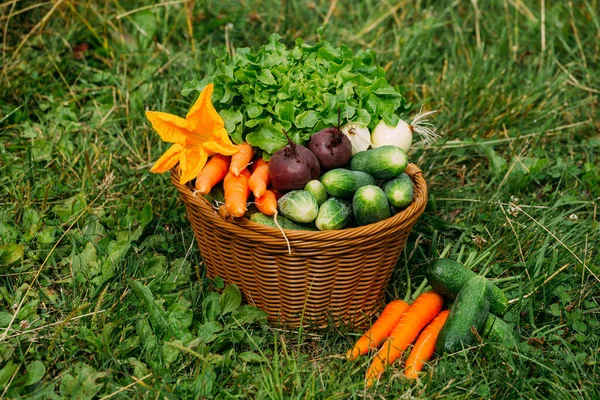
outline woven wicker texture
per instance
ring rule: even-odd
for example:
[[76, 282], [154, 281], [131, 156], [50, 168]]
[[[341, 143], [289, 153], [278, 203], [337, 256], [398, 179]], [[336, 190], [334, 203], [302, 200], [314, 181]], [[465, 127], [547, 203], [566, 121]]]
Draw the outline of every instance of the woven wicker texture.
[[408, 208], [383, 221], [365, 226], [333, 231], [307, 231], [285, 230], [286, 235], [290, 242], [292, 254], [288, 254], [288, 248], [281, 232], [277, 229], [258, 224], [244, 218], [234, 221], [225, 221], [201, 195], [194, 196], [192, 186], [179, 184], [179, 170], [177, 166], [171, 170], [171, 180], [177, 188], [186, 207], [187, 216], [195, 235], [209, 278], [220, 277], [227, 283], [236, 283], [248, 302], [266, 311], [271, 322], [280, 323], [289, 327], [304, 325], [321, 326], [347, 324], [362, 327], [377, 310], [383, 301], [385, 289], [412, 227], [425, 208], [427, 200], [427, 188], [420, 169], [410, 163], [406, 172], [414, 182], [414, 200]]

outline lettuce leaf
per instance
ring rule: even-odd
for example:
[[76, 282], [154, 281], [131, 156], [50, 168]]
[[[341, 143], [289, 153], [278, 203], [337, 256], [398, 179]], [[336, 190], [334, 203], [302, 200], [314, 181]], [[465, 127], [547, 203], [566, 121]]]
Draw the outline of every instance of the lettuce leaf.
[[339, 111], [342, 125], [351, 121], [367, 124], [371, 130], [382, 119], [389, 124], [397, 124], [399, 117], [410, 105], [403, 95], [403, 88], [390, 85], [386, 78], [384, 69], [377, 65], [374, 52], [369, 50], [354, 52], [345, 45], [337, 47], [324, 40], [311, 46], [299, 38], [290, 50], [282, 43], [279, 35], [273, 34], [266, 45], [254, 52], [248, 48], [237, 49], [233, 56], [219, 49], [214, 52], [217, 57], [215, 72], [200, 80], [192, 80], [184, 84], [181, 92], [183, 96], [196, 95], [210, 82], [214, 83], [213, 103], [225, 121], [225, 126], [233, 141], [239, 143], [245, 141], [263, 150], [266, 157], [286, 145], [284, 130], [298, 143], [305, 143], [313, 133], [325, 127], [337, 125]]

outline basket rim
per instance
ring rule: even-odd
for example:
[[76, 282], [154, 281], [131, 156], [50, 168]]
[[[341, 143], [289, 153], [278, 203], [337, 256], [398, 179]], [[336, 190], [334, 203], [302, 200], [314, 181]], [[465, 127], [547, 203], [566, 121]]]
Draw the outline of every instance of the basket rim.
[[[386, 234], [390, 231], [397, 231], [412, 226], [416, 220], [423, 212], [427, 203], [428, 192], [426, 183], [422, 175], [422, 171], [414, 164], [409, 164], [405, 171], [413, 182], [415, 196], [412, 203], [405, 209], [386, 219], [372, 224], [356, 227], [337, 230], [315, 231], [294, 230], [284, 229], [285, 233], [289, 240], [295, 240], [315, 242], [373, 238]], [[200, 208], [203, 214], [207, 214], [214, 224], [236, 235], [252, 235], [256, 240], [256, 235], [263, 235], [269, 238], [284, 240], [280, 230], [254, 222], [244, 217], [231, 221], [227, 221], [216, 212], [208, 200], [201, 196], [194, 196], [191, 182], [183, 185], [179, 181], [180, 176], [179, 163], [170, 170], [171, 180], [180, 193], [184, 202], [194, 205]]]

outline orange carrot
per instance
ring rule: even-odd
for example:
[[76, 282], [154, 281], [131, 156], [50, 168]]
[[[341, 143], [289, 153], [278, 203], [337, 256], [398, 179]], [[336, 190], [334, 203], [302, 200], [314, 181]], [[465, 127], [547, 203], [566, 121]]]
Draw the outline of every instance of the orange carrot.
[[252, 159], [254, 152], [253, 147], [247, 143], [242, 143], [244, 144], [236, 145], [239, 149], [236, 153], [232, 155], [230, 167], [230, 172], [236, 177], [240, 176], [241, 172], [245, 169]]
[[407, 303], [401, 300], [396, 300], [391, 302], [386, 306], [377, 320], [368, 331], [364, 333], [362, 337], [357, 341], [353, 348], [348, 351], [346, 355], [347, 359], [354, 360], [360, 356], [366, 354], [369, 350], [378, 348], [381, 343], [385, 340], [396, 325], [402, 315], [409, 307]]
[[202, 194], [208, 194], [215, 185], [223, 180], [229, 169], [230, 161], [231, 157], [219, 154], [215, 154], [207, 163], [198, 175], [195, 185], [196, 191]]
[[408, 357], [405, 363], [405, 368], [404, 373], [407, 378], [414, 379], [418, 378], [418, 372], [422, 370], [424, 363], [430, 359], [434, 352], [436, 342], [438, 335], [444, 324], [449, 314], [448, 309], [440, 313], [423, 331], [419, 336]]
[[263, 196], [269, 184], [268, 163], [261, 158], [259, 158], [254, 165], [254, 169], [249, 181], [249, 187], [252, 192], [256, 198]]
[[255, 204], [259, 211], [266, 215], [271, 216], [277, 213], [277, 201], [275, 193], [271, 190], [266, 190], [263, 196], [255, 198]]
[[246, 205], [250, 192], [248, 185], [248, 180], [250, 176], [250, 172], [244, 169], [238, 177], [236, 177], [230, 172], [225, 176], [223, 184], [226, 210], [231, 216], [239, 218], [243, 216], [247, 209]]
[[440, 311], [443, 305], [443, 297], [436, 292], [432, 291], [421, 294], [409, 308], [401, 317], [396, 326], [375, 357], [378, 361], [374, 361], [368, 368], [366, 376], [367, 386], [371, 386], [375, 381], [379, 379], [385, 368], [399, 358], [409, 345], [413, 343], [421, 330], [435, 318]]

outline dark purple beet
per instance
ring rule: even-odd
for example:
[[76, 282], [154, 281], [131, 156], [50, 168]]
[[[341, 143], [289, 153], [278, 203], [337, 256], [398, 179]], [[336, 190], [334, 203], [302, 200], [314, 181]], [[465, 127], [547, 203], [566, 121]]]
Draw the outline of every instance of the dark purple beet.
[[330, 127], [322, 130], [312, 135], [306, 147], [318, 158], [321, 170], [324, 171], [345, 166], [350, 160], [352, 153], [352, 148], [351, 143], [346, 135], [338, 127]]
[[311, 180], [319, 178], [320, 174], [319, 162], [315, 155], [305, 147], [294, 143], [288, 138], [290, 143], [276, 152], [269, 161], [268, 166], [269, 176], [272, 187], [279, 191], [284, 191], [304, 189], [305, 185]]

